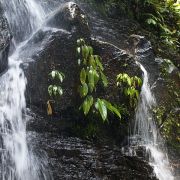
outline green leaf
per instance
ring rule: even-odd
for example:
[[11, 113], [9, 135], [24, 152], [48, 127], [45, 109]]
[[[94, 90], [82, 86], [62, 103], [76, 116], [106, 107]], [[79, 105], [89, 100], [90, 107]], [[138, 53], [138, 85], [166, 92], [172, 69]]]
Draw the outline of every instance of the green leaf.
[[89, 54], [92, 55], [93, 55], [93, 49], [90, 45], [89, 47]]
[[92, 54], [89, 58], [89, 66], [93, 66], [91, 67], [96, 68], [95, 59], [94, 61], [94, 56]]
[[53, 78], [51, 79], [55, 79], [55, 78], [59, 80], [61, 81], [59, 82], [63, 82], [63, 81], [65, 77], [65, 76], [62, 72], [55, 70], [53, 70], [49, 75]]
[[89, 50], [88, 46], [84, 45], [83, 47], [82, 45], [82, 55], [84, 59], [87, 59], [89, 55]]
[[114, 114], [116, 114], [121, 120], [121, 115], [118, 109], [109, 102], [105, 100], [103, 100], [105, 104], [109, 111], [110, 111]]
[[99, 70], [104, 71], [104, 69], [102, 64], [101, 61], [100, 63], [101, 59], [99, 56], [95, 55], [95, 57], [94, 55], [97, 66], [101, 69]]
[[53, 88], [53, 93], [56, 97], [57, 93], [57, 88], [58, 90], [57, 86], [54, 85]]
[[86, 116], [89, 112], [91, 107], [92, 107], [93, 103], [93, 97], [91, 96], [87, 96], [82, 105], [83, 111]]
[[85, 82], [82, 86], [81, 85], [79, 89], [80, 95], [81, 97], [85, 97], [88, 93], [88, 87], [86, 83]]
[[151, 18], [150, 18], [146, 20], [147, 24], [148, 24], [151, 25], [149, 24], [156, 25], [157, 25], [157, 21]]
[[99, 112], [104, 122], [107, 118], [107, 108], [105, 104], [102, 100], [98, 98], [96, 104], [95, 102], [95, 107]]
[[81, 48], [79, 47], [77, 47], [77, 53], [80, 54], [81, 52]]
[[62, 72], [58, 72], [57, 70], [56, 75], [57, 77], [60, 81], [62, 83], [65, 77], [65, 76]]
[[94, 75], [94, 83], [96, 86], [98, 82], [100, 77], [99, 76], [98, 72], [95, 70], [93, 71]]
[[57, 90], [58, 93], [61, 97], [63, 94], [63, 89], [59, 86], [58, 85]]
[[77, 40], [77, 45], [80, 46], [84, 45], [85, 43], [84, 39], [81, 38]]
[[81, 63], [81, 59], [78, 59], [78, 64], [80, 67]]
[[80, 73], [80, 78], [81, 84], [84, 84], [86, 81], [86, 72], [84, 68], [83, 68]]
[[132, 80], [129, 76], [127, 79], [127, 81], [129, 86], [133, 85], [132, 84], [133, 78]]
[[54, 79], [56, 75], [56, 71], [54, 69], [50, 74], [53, 79]]
[[88, 72], [88, 82], [90, 83], [88, 83], [90, 91], [91, 92], [93, 92], [95, 86], [94, 77], [93, 69], [91, 66], [90, 69]]
[[53, 93], [53, 85], [50, 85], [48, 88], [48, 92], [51, 97]]
[[103, 73], [102, 71], [101, 73], [101, 77], [104, 87], [107, 87], [108, 85], [108, 81], [106, 77]]

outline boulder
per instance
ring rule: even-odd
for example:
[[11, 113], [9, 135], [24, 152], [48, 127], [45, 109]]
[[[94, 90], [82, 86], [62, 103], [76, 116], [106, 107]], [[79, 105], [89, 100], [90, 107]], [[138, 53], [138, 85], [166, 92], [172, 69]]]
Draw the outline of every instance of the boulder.
[[[127, 72], [131, 75], [141, 75], [141, 72], [134, 59], [125, 51], [120, 49], [112, 44], [92, 39], [90, 39], [90, 33], [88, 23], [83, 24], [85, 19], [80, 17], [85, 17], [82, 10], [74, 3], [67, 3], [58, 9], [47, 21], [46, 25], [50, 26], [52, 27], [46, 27], [38, 31], [27, 44], [23, 49], [21, 53], [23, 57], [22, 58], [30, 60], [27, 67], [26, 67], [24, 62], [25, 73], [28, 81], [27, 90], [27, 98], [29, 106], [34, 105], [46, 111], [46, 103], [50, 98], [47, 91], [48, 87], [51, 83], [48, 74], [54, 69], [56, 69], [63, 72], [66, 77], [62, 85], [64, 92], [63, 96], [59, 100], [58, 104], [53, 104], [54, 110], [55, 112], [66, 111], [72, 107], [79, 106], [78, 101], [77, 89], [79, 80], [79, 71], [77, 62], [76, 47], [76, 40], [81, 37], [85, 38], [88, 43], [94, 48], [96, 54], [102, 56], [105, 68], [105, 72], [110, 82], [110, 86], [106, 91], [107, 93], [100, 88], [97, 92], [99, 96], [103, 96], [115, 102], [119, 103], [120, 97], [115, 83], [116, 75], [122, 72]], [[63, 24], [58, 18], [62, 18]]]
[[151, 86], [156, 80], [159, 76], [159, 67], [158, 63], [155, 59], [155, 54], [154, 54], [152, 46], [150, 41], [149, 41], [143, 36], [138, 35], [134, 34], [130, 36], [128, 40], [129, 47], [129, 51], [133, 54], [135, 59], [144, 66], [149, 75], [149, 82]]
[[59, 7], [59, 8], [49, 15], [48, 19], [46, 21], [45, 25], [48, 26], [60, 29], [63, 29], [71, 32], [75, 32], [79, 34], [83, 37], [89, 37], [90, 35], [90, 30], [88, 24], [87, 18], [84, 12], [83, 11], [76, 3], [72, 2], [68, 2]]
[[45, 151], [48, 158], [48, 166], [41, 167], [47, 170], [46, 171], [51, 171], [54, 180], [65, 179], [79, 179], [86, 180], [90, 179], [94, 180], [98, 180], [102, 179], [106, 180], [120, 180], [118, 179], [129, 180], [133, 179], [136, 180], [157, 180], [153, 172], [153, 169], [146, 160], [139, 158], [135, 156], [124, 155], [119, 147], [111, 144], [113, 143], [107, 144], [99, 143], [94, 143], [86, 140], [82, 140], [78, 138], [74, 137], [61, 136], [57, 134], [53, 133], [46, 132], [40, 133], [35, 132], [33, 128], [34, 132], [30, 131], [27, 136], [28, 136], [29, 144], [31, 144], [31, 148], [36, 155], [42, 158]]
[[8, 65], [8, 56], [10, 44], [11, 39], [11, 35], [9, 27], [7, 20], [4, 15], [3, 11], [1, 7], [1, 3], [0, 5], [0, 73], [1, 73], [5, 70], [7, 69]]

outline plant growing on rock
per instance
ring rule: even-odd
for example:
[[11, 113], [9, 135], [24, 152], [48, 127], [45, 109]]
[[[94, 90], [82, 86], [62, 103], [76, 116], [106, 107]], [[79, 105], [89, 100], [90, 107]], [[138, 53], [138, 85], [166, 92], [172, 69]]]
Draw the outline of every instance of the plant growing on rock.
[[[58, 83], [56, 82], [60, 83], [58, 82], [62, 83], [65, 77], [65, 75], [61, 72], [57, 70], [53, 70], [49, 75], [54, 82], [54, 84], [49, 85], [48, 90], [48, 94], [49, 92], [50, 97], [54, 98], [58, 96], [62, 96], [63, 94], [63, 90], [61, 86], [56, 84]], [[47, 111], [48, 115], [52, 115], [52, 108], [50, 102], [50, 100], [48, 100], [47, 104], [48, 106]]]
[[98, 112], [102, 118], [103, 122], [107, 120], [108, 112], [109, 111], [114, 114], [120, 118], [121, 118], [121, 115], [118, 109], [109, 102], [107, 100], [100, 98], [96, 97], [95, 93], [96, 91], [97, 86], [101, 83], [105, 87], [109, 86], [108, 85], [108, 81], [106, 76], [104, 73], [104, 68], [101, 62], [102, 60], [100, 56], [96, 55], [93, 54], [93, 48], [90, 46], [86, 45], [84, 39], [78, 39], [77, 42], [77, 51], [79, 59], [78, 60], [78, 64], [80, 67], [80, 84], [78, 88], [78, 91], [80, 96], [83, 100], [83, 101], [80, 107], [80, 111], [82, 109], [86, 117], [89, 113], [91, 109], [93, 113], [94, 112]]
[[120, 87], [121, 87], [122, 91], [129, 99], [130, 105], [131, 107], [135, 107], [137, 104], [139, 96], [139, 90], [142, 85], [142, 80], [136, 76], [132, 77], [131, 78], [128, 74], [124, 73], [120, 73], [122, 74], [117, 75], [116, 82], [117, 80], [117, 86]]

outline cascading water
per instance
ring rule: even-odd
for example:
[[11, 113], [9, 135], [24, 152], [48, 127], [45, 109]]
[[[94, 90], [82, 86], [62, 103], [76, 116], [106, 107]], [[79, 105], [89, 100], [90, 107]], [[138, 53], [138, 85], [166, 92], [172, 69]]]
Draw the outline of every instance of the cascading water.
[[1, 0], [3, 7], [4, 11], [5, 9], [5, 14], [7, 18], [12, 32], [13, 32], [13, 36], [16, 42], [21, 42], [28, 38], [42, 23], [44, 18], [44, 13], [41, 7], [37, 5], [37, 3], [33, 0]]
[[19, 53], [22, 46], [35, 30], [39, 27], [43, 20], [44, 14], [41, 10], [33, 0], [1, 0], [3, 8], [5, 9], [5, 13], [8, 20], [14, 37], [16, 42], [22, 37], [24, 42], [17, 45], [13, 54], [9, 59], [9, 69], [0, 79], [0, 85], [1, 83], [0, 92], [0, 134], [1, 144], [0, 148], [1, 158], [1, 163], [0, 180], [32, 180], [47, 179], [45, 175], [41, 171], [39, 163], [34, 155], [28, 149], [26, 138], [26, 103], [25, 99], [26, 79], [24, 75], [23, 71], [20, 67], [21, 60], [19, 58]]
[[150, 86], [148, 80], [149, 79], [148, 74], [145, 68], [140, 64], [139, 64], [141, 69], [144, 73], [143, 84], [137, 109], [135, 119], [135, 123], [133, 136], [130, 143], [131, 143], [131, 147], [135, 145], [141, 146], [145, 147], [147, 152], [149, 155], [149, 160], [154, 169], [154, 171], [158, 179], [163, 180], [173, 180], [174, 178], [171, 171], [170, 165], [168, 161], [167, 155], [162, 150], [164, 147], [163, 141], [160, 136], [157, 129], [156, 125], [153, 119], [153, 116], [151, 111], [153, 107], [156, 103], [155, 99], [151, 91]]

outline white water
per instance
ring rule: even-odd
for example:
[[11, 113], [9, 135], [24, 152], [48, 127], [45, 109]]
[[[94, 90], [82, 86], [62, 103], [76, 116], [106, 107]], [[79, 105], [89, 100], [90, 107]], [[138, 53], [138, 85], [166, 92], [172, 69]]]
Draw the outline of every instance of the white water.
[[3, 4], [3, 9], [5, 9], [5, 14], [8, 20], [11, 30], [13, 34], [14, 39], [19, 43], [23, 41], [29, 37], [38, 27], [40, 27], [43, 21], [45, 14], [42, 8], [33, 0], [1, 0], [2, 6]]
[[144, 74], [143, 80], [143, 84], [137, 109], [136, 113], [134, 130], [133, 137], [131, 141], [131, 146], [136, 145], [145, 147], [147, 152], [149, 155], [149, 161], [152, 166], [153, 166], [155, 174], [159, 180], [173, 180], [174, 178], [171, 171], [172, 171], [166, 154], [164, 151], [164, 144], [162, 139], [159, 134], [154, 119], [153, 121], [152, 111], [151, 113], [152, 108], [156, 105], [156, 102], [154, 97], [151, 91], [150, 86], [148, 80], [149, 79], [148, 74], [145, 68], [140, 64], [140, 67]]
[[5, 13], [10, 25], [12, 32], [14, 36], [15, 40], [22, 36], [24, 42], [20, 43], [16, 46], [13, 55], [9, 59], [9, 69], [4, 75], [0, 77], [0, 141], [1, 141], [0, 150], [1, 160], [0, 165], [1, 169], [0, 174], [0, 180], [32, 180], [47, 179], [45, 175], [41, 172], [40, 165], [33, 153], [28, 150], [27, 142], [26, 137], [26, 103], [25, 99], [26, 79], [23, 71], [20, 67], [21, 60], [19, 58], [19, 53], [21, 49], [22, 45], [26, 43], [27, 38], [31, 36], [33, 32], [35, 32], [42, 22], [44, 17], [44, 13], [40, 7], [32, 0], [0, 0], [5, 10]]

